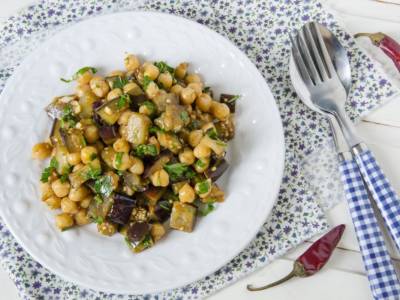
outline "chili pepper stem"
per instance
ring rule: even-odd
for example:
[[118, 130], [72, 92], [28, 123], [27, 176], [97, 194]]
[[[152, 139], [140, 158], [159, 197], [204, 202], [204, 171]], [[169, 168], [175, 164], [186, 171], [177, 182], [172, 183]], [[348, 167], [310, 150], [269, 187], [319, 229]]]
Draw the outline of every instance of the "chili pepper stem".
[[247, 285], [247, 290], [252, 291], [259, 291], [267, 289], [278, 285], [289, 280], [294, 277], [303, 277], [305, 276], [305, 272], [304, 268], [301, 264], [296, 261], [295, 261], [293, 269], [288, 275], [279, 280], [261, 287], [255, 287], [252, 285]]
[[376, 46], [380, 46], [379, 45], [384, 38], [385, 38], [385, 34], [382, 33], [382, 32], [379, 32], [375, 33], [358, 33], [353, 36], [356, 38], [364, 36], [370, 38], [370, 39]]

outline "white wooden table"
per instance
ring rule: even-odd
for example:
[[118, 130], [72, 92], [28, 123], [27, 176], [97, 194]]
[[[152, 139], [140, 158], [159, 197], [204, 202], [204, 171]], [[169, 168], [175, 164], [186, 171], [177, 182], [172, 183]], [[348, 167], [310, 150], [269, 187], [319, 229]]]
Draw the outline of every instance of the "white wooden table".
[[[238, 300], [243, 299], [255, 300], [262, 299], [286, 300], [290, 299], [303, 300], [339, 300], [343, 299], [360, 300], [372, 299], [364, 272], [356, 238], [346, 205], [344, 201], [329, 212], [328, 217], [332, 224], [346, 223], [347, 228], [338, 248], [327, 265], [318, 275], [305, 279], [294, 279], [287, 283], [267, 291], [251, 293], [246, 291], [245, 287], [247, 283], [266, 283], [277, 279], [286, 274], [291, 270], [294, 259], [308, 247], [309, 243], [298, 248], [259, 271], [222, 290], [210, 298], [215, 300], [222, 299]], [[376, 155], [385, 172], [400, 194], [400, 98], [380, 108], [369, 116], [358, 125], [358, 131]], [[400, 6], [378, 3], [372, 0], [323, 0], [324, 5], [333, 12], [350, 33], [383, 31], [400, 41]], [[376, 59], [390, 76], [395, 84], [400, 88], [400, 75], [385, 56], [381, 54], [379, 49], [372, 47], [366, 39], [360, 41], [360, 45], [366, 49], [372, 57]], [[22, 7], [35, 1], [29, 0], [0, 0], [0, 21]], [[0, 276], [1, 298], [9, 300], [18, 299], [16, 289], [6, 273], [0, 269]], [[399, 254], [391, 253], [396, 259], [400, 258]], [[395, 2], [400, 0], [391, 0]]]

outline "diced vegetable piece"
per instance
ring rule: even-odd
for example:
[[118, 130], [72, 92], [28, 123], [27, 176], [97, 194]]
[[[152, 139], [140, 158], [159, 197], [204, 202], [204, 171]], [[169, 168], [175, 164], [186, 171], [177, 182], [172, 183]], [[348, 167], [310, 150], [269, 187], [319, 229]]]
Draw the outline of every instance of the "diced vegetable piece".
[[225, 152], [227, 145], [226, 143], [220, 140], [211, 138], [207, 135], [206, 135], [201, 139], [200, 144], [204, 145], [211, 149], [215, 154], [219, 156], [223, 154]]
[[110, 210], [113, 203], [113, 199], [110, 197], [106, 198], [104, 198], [99, 201], [91, 201], [91, 202], [88, 209], [88, 216], [92, 219], [97, 223], [100, 223], [107, 219], [106, 218]]
[[166, 189], [161, 187], [157, 187], [151, 186], [148, 190], [143, 193], [143, 194], [147, 200], [148, 200], [150, 205], [156, 205], [157, 201], [161, 198], [164, 193], [165, 193]]
[[174, 104], [167, 104], [165, 110], [158, 119], [155, 120], [155, 124], [161, 128], [162, 130], [169, 131], [177, 132], [181, 130], [184, 126], [190, 122], [190, 118], [188, 113], [183, 106]]
[[226, 120], [215, 123], [215, 126], [218, 133], [218, 136], [224, 141], [228, 141], [234, 138], [234, 131], [235, 129], [232, 116], [231, 116]]
[[171, 181], [174, 182], [182, 181], [190, 179], [194, 177], [195, 173], [191, 167], [186, 165], [182, 163], [175, 163], [173, 164], [167, 164], [163, 167], [167, 172]]
[[192, 205], [179, 202], [174, 202], [172, 210], [170, 224], [171, 228], [186, 232], [192, 232], [194, 226], [196, 214], [196, 208]]
[[176, 154], [182, 149], [182, 145], [177, 136], [174, 134], [161, 131], [157, 131], [157, 138], [161, 146], [171, 151], [172, 153]]
[[202, 198], [203, 198], [209, 195], [211, 191], [212, 184], [211, 179], [209, 179], [196, 183], [195, 188], [196, 194], [197, 194]]
[[175, 105], [179, 104], [179, 100], [177, 96], [175, 94], [171, 93], [159, 93], [159, 94], [151, 100], [154, 102], [159, 112], [164, 112], [166, 109], [167, 104]]
[[106, 163], [108, 167], [113, 168], [113, 161], [116, 154], [115, 149], [114, 151], [113, 147], [109, 146], [104, 148], [101, 153], [101, 157], [105, 163]]
[[67, 96], [56, 97], [45, 109], [46, 113], [47, 111], [48, 116], [54, 119], [61, 119], [64, 113], [64, 108], [72, 101], [77, 99], [76, 95], [65, 95]]
[[149, 135], [149, 128], [151, 124], [151, 120], [146, 116], [142, 114], [138, 113], [132, 113], [128, 121], [127, 128], [127, 139], [128, 141], [136, 146], [146, 143]]
[[147, 97], [143, 94], [142, 94], [135, 96], [131, 96], [131, 102], [130, 106], [133, 111], [138, 111], [139, 107], [145, 102], [148, 101]]
[[232, 113], [236, 112], [235, 111], [236, 106], [236, 102], [240, 97], [239, 95], [221, 94], [220, 97], [220, 101], [221, 103], [225, 103], [229, 108]]
[[138, 206], [140, 207], [135, 207], [132, 212], [131, 217], [131, 221], [136, 222], [147, 222], [148, 220], [148, 210], [147, 212], [146, 208], [142, 207]]
[[129, 107], [129, 96], [125, 95], [122, 95], [122, 96], [113, 100], [107, 102], [103, 104], [103, 105], [96, 109], [96, 112], [102, 119], [106, 124], [111, 125], [115, 124], [123, 111]]
[[67, 130], [60, 127], [59, 132], [60, 136], [63, 143], [71, 153], [80, 152], [80, 150], [86, 146], [86, 141], [84, 136], [81, 130], [73, 128]]
[[58, 164], [57, 165], [57, 173], [61, 175], [68, 174], [70, 170], [70, 165], [68, 164], [67, 157], [69, 152], [68, 151], [66, 147], [62, 145], [57, 145], [56, 148], [55, 156], [54, 156]]
[[105, 125], [99, 128], [99, 135], [104, 142], [104, 143], [109, 144], [113, 143], [119, 136], [118, 130], [118, 126], [116, 125], [108, 126], [110, 125]]
[[153, 246], [154, 244], [154, 242], [149, 232], [142, 241], [133, 248], [133, 252], [138, 253], [144, 251], [144, 250], [149, 248]]
[[172, 208], [172, 204], [170, 201], [166, 200], [161, 200], [163, 201], [158, 201], [156, 205], [154, 210], [154, 214], [159, 222], [163, 223], [164, 222], [170, 218]]
[[162, 238], [166, 233], [166, 229], [165, 228], [162, 224], [158, 223], [153, 223], [155, 224], [152, 224], [150, 233], [154, 241], [155, 242], [156, 242]]
[[94, 105], [98, 100], [97, 96], [94, 93], [90, 91], [86, 93], [79, 99], [79, 103], [81, 107], [80, 117], [83, 118], [89, 118], [93, 116]]
[[206, 177], [211, 179], [214, 182], [220, 178], [229, 167], [229, 165], [227, 161], [223, 158], [220, 158], [222, 159], [218, 159], [209, 169], [208, 168], [205, 172]]
[[96, 220], [95, 220], [97, 223], [97, 228], [100, 233], [106, 236], [110, 236], [114, 235], [117, 231], [117, 229], [118, 225], [106, 220], [102, 220], [99, 218]]
[[52, 145], [55, 146], [59, 144], [63, 144], [60, 133], [61, 125], [61, 124], [60, 120], [56, 119], [54, 119], [51, 130], [50, 136], [50, 140]]
[[211, 191], [206, 197], [202, 198], [201, 199], [202, 202], [207, 203], [222, 202], [225, 200], [225, 196], [223, 190], [222, 190], [215, 184], [212, 185]]
[[145, 238], [145, 237], [148, 233], [150, 229], [149, 224], [146, 222], [134, 222], [136, 223], [131, 223], [128, 228], [127, 235], [128, 239], [132, 242], [139, 242], [143, 239]]
[[143, 192], [147, 190], [147, 184], [144, 182], [143, 181], [139, 175], [130, 173], [131, 172], [123, 172], [122, 176], [123, 176], [125, 186], [126, 185], [135, 192]]
[[109, 213], [108, 214], [108, 219], [115, 223], [123, 225], [127, 223], [128, 223], [130, 217], [134, 206], [136, 205], [136, 199], [117, 193], [114, 194], [114, 199], [113, 204]]
[[171, 152], [167, 151], [163, 151], [158, 157], [154, 163], [150, 165], [146, 166], [146, 167], [143, 174], [143, 178], [147, 178], [155, 172], [161, 170], [164, 166], [166, 164], [171, 160], [172, 156], [173, 156]]
[[98, 159], [94, 159], [94, 160], [70, 174], [69, 175], [69, 180], [72, 186], [72, 187], [76, 188], [78, 187], [87, 181], [91, 179], [96, 175], [98, 176], [101, 172], [101, 167], [100, 162]]

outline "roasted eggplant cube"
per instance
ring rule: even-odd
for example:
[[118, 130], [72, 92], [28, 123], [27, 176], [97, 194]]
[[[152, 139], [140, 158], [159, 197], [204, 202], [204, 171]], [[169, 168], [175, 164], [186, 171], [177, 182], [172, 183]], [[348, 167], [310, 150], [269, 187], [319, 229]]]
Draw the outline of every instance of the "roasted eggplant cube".
[[179, 202], [175, 201], [173, 206], [171, 215], [170, 226], [171, 228], [187, 232], [192, 232], [194, 226], [196, 214], [196, 208], [192, 205]]
[[110, 211], [108, 215], [108, 219], [115, 223], [123, 225], [125, 225], [129, 220], [133, 209], [136, 204], [136, 200], [134, 199], [121, 194], [115, 194], [114, 197], [114, 201]]
[[130, 241], [134, 243], [138, 243], [144, 239], [145, 237], [149, 232], [150, 228], [148, 223], [146, 222], [136, 222], [130, 224], [127, 230], [127, 237]]

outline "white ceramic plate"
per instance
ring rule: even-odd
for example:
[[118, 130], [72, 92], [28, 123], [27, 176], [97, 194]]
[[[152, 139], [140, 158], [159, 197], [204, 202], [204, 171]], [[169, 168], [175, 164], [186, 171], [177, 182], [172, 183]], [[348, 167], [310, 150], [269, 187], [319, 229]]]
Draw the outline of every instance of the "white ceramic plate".
[[[9, 80], [0, 98], [0, 173], [0, 212], [8, 227], [26, 250], [39, 262], [65, 279], [93, 289], [118, 293], [150, 293], [178, 287], [202, 278], [223, 266], [248, 245], [264, 222], [271, 210], [278, 192], [284, 166], [284, 150], [283, 133], [280, 117], [273, 98], [263, 78], [248, 58], [227, 40], [203, 26], [185, 19], [158, 13], [128, 12], [94, 18], [77, 24], [57, 34], [26, 59]], [[216, 93], [224, 92], [242, 95], [237, 107], [237, 131], [235, 140], [230, 145], [231, 168], [223, 177], [221, 184], [227, 195], [226, 201], [214, 212], [197, 222], [194, 232], [190, 234], [174, 231], [154, 247], [140, 254], [134, 254], [129, 251], [120, 235], [109, 238], [97, 234], [95, 224], [61, 233], [54, 226], [54, 213], [41, 203], [38, 189], [40, 174], [44, 165], [30, 159], [31, 146], [47, 137], [51, 123], [44, 111], [45, 106], [54, 96], [71, 93], [74, 86], [60, 81], [59, 77], [67, 77], [83, 66], [96, 66], [103, 73], [116, 69], [122, 69], [125, 53], [135, 53], [148, 60], [164, 60], [174, 66], [183, 61], [190, 62], [190, 69], [199, 73], [205, 78], [205, 84], [211, 86]]]

